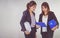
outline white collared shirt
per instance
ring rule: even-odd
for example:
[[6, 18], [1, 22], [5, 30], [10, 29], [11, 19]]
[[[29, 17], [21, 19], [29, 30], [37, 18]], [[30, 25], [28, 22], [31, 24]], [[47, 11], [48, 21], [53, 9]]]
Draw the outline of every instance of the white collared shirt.
[[[48, 15], [44, 16], [43, 14], [42, 20], [43, 24], [44, 22], [46, 26], [47, 26]], [[47, 27], [43, 27], [42, 28], [42, 32], [47, 32]]]
[[31, 27], [35, 27], [35, 17], [32, 13], [31, 18]]

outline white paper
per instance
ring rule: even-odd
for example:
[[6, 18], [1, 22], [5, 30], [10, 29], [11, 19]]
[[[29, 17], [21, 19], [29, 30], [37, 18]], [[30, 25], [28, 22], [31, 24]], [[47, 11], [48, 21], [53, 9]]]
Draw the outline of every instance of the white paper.
[[30, 22], [25, 22], [24, 24], [27, 31], [31, 32], [31, 27], [29, 23]]
[[47, 32], [47, 27], [42, 27], [42, 32]]

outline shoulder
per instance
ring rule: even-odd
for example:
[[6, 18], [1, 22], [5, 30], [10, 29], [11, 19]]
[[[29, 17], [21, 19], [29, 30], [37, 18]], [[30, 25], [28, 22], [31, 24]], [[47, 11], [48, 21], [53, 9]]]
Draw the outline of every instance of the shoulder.
[[54, 12], [50, 11], [49, 13], [49, 17], [50, 16], [54, 17], [55, 16]]
[[27, 14], [27, 10], [25, 10], [24, 12], [23, 10], [23, 14]]
[[49, 14], [54, 14], [54, 12], [53, 11], [49, 11]]
[[39, 17], [42, 17], [43, 14], [41, 14], [43, 13], [39, 14]]
[[28, 11], [26, 9], [24, 12], [23, 10], [23, 15], [26, 16], [28, 15]]

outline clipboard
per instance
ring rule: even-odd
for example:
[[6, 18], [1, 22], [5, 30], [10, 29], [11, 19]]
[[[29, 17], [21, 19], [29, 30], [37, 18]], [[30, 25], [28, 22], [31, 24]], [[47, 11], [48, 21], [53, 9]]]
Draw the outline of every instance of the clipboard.
[[46, 27], [45, 23], [41, 22], [36, 22], [36, 25], [39, 25], [41, 27]]
[[29, 23], [30, 22], [25, 22], [24, 24], [27, 31], [31, 32], [31, 27]]

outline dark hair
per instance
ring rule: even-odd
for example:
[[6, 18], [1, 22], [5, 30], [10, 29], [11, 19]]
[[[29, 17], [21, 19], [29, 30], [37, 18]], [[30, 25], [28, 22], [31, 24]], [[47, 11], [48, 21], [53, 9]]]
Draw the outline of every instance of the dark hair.
[[[43, 2], [41, 6], [42, 9], [42, 5], [43, 6], [48, 9], [48, 13], [50, 11], [49, 4], [47, 2]], [[42, 12], [44, 15], [43, 9]]]
[[30, 9], [28, 8], [34, 5], [36, 5], [36, 2], [34, 1], [29, 1], [31, 2], [27, 3], [27, 9]]

